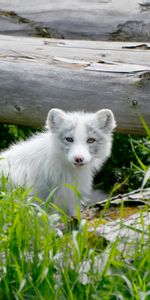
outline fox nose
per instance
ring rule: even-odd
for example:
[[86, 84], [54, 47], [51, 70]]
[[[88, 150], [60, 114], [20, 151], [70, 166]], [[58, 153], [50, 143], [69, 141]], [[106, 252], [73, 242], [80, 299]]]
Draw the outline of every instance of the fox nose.
[[80, 155], [78, 155], [74, 157], [74, 159], [75, 163], [81, 165], [79, 164], [83, 164], [84, 160], [84, 157]]

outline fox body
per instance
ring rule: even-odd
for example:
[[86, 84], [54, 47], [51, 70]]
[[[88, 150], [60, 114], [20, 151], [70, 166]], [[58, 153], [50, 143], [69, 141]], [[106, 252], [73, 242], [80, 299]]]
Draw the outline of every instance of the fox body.
[[0, 173], [10, 178], [13, 185], [22, 185], [27, 188], [31, 187], [31, 193], [36, 196], [44, 200], [48, 197], [52, 189], [56, 189], [53, 201], [57, 205], [62, 208], [70, 215], [75, 215], [77, 197], [69, 185], [76, 186], [78, 190], [83, 196], [91, 193], [93, 177], [96, 170], [99, 170], [110, 154], [112, 143], [112, 132], [116, 124], [112, 111], [107, 109], [102, 109], [95, 113], [75, 112], [65, 112], [59, 109], [51, 109], [48, 114], [46, 124], [47, 128], [45, 132], [35, 135], [26, 141], [20, 142], [12, 146], [7, 150], [0, 154], [3, 159], [0, 160]]

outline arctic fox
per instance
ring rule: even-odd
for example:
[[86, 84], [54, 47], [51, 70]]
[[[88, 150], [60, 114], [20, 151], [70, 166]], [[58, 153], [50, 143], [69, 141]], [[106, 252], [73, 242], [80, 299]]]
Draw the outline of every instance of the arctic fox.
[[66, 112], [60, 109], [53, 108], [49, 111], [46, 122], [47, 129], [42, 133], [35, 135], [26, 141], [20, 142], [12, 146], [7, 150], [0, 154], [3, 159], [0, 162], [0, 173], [10, 178], [13, 185], [22, 185], [27, 188], [31, 187], [32, 194], [44, 200], [47, 199], [52, 189], [56, 190], [53, 201], [59, 207], [65, 210], [71, 216], [75, 215], [77, 198], [75, 194], [69, 186], [76, 186], [82, 196], [91, 194], [92, 185], [92, 181], [95, 171], [100, 169], [103, 164], [110, 155], [112, 143], [112, 132], [116, 125], [113, 113], [108, 109], [101, 109], [95, 113], [75, 112]]

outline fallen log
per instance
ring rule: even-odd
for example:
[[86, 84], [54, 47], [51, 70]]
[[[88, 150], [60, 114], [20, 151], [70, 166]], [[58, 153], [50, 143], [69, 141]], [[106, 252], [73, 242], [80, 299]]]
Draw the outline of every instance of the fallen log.
[[83, 109], [87, 111], [95, 111], [102, 108], [108, 108], [112, 109], [116, 117], [118, 126], [117, 130], [121, 132], [143, 134], [144, 130], [138, 115], [139, 112], [150, 127], [150, 103], [149, 99], [150, 91], [150, 43], [112, 42], [88, 41], [77, 41], [18, 37], [6, 36], [0, 35], [0, 122], [5, 123], [18, 124], [36, 127], [41, 127], [44, 123], [48, 110], [53, 107], [57, 107], [68, 110], [78, 110]]
[[54, 38], [77, 39], [107, 40], [140, 41], [150, 42], [150, 38], [149, 34], [150, 30], [149, 11], [149, 0], [145, 1], [141, 0], [131, 0], [133, 1], [125, 0], [95, 0], [91, 1], [79, 0], [40, 0], [32, 1], [28, 0], [24, 1], [16, 0], [0, 0], [0, 33], [4, 34], [24, 36], [38, 36]]

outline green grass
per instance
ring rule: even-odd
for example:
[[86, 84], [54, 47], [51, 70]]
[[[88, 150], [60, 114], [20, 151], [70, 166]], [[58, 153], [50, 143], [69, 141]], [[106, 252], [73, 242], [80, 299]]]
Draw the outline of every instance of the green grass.
[[[119, 238], [111, 243], [102, 238], [88, 232], [88, 225], [86, 221], [80, 219], [80, 214], [78, 209], [78, 227], [72, 225], [69, 219], [64, 213], [60, 212], [60, 217], [57, 212], [50, 213], [49, 209], [50, 203], [48, 202], [44, 204], [38, 199], [32, 199], [27, 196], [29, 192], [20, 187], [7, 191], [7, 180], [2, 177], [2, 185], [0, 195], [0, 300], [92, 300], [150, 300], [150, 233], [148, 230], [146, 246], [142, 235], [130, 256], [130, 250], [133, 246], [131, 242], [126, 245], [128, 251], [118, 250]], [[113, 188], [120, 186], [119, 191], [124, 192], [138, 188], [142, 185], [150, 186], [150, 169], [148, 169], [150, 153], [150, 133], [142, 118], [141, 120], [149, 137], [138, 138], [121, 135], [115, 135], [114, 144], [112, 155], [101, 174], [102, 185], [99, 185], [99, 177], [97, 177], [98, 186], [102, 188], [109, 187], [112, 191], [112, 186], [117, 183]], [[0, 139], [3, 148], [7, 147], [9, 141], [5, 138], [6, 134], [12, 142], [23, 137], [31, 133], [23, 129], [18, 129], [14, 126], [3, 125], [4, 129], [0, 131]], [[100, 218], [105, 214], [102, 210]], [[144, 226], [142, 216], [140, 222]], [[107, 204], [104, 210], [109, 209]]]
[[24, 299], [45, 300], [74, 300], [78, 299], [97, 300], [106, 299], [117, 300], [128, 299], [143, 300], [150, 299], [150, 255], [149, 251], [150, 239], [150, 234], [147, 243], [147, 247], [143, 248], [143, 238], [139, 241], [137, 246], [134, 251], [132, 258], [127, 254], [124, 257], [121, 252], [117, 249], [118, 239], [111, 244], [107, 243], [101, 237], [96, 237], [96, 242], [90, 241], [88, 231], [87, 222], [83, 220], [79, 223], [79, 227], [72, 230], [68, 230], [68, 218], [63, 215], [59, 217], [58, 214], [50, 214], [47, 206], [43, 207], [41, 202], [28, 197], [28, 192], [21, 187], [11, 190], [9, 193], [6, 188], [6, 179], [2, 178], [2, 189], [0, 197], [0, 300]]

